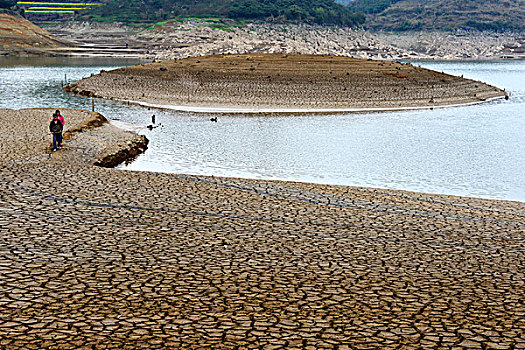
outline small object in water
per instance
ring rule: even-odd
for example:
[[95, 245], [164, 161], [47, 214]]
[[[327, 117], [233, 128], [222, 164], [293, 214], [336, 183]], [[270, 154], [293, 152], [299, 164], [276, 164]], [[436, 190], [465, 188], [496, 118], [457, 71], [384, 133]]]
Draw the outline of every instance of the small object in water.
[[157, 125], [151, 125], [153, 124], [147, 125], [147, 129], [151, 130], [158, 127], [162, 127], [164, 126], [160, 123]]
[[217, 117], [214, 117], [210, 118], [210, 121], [215, 122], [217, 122]]
[[152, 124], [155, 124], [155, 115], [152, 115], [151, 120], [152, 120]]

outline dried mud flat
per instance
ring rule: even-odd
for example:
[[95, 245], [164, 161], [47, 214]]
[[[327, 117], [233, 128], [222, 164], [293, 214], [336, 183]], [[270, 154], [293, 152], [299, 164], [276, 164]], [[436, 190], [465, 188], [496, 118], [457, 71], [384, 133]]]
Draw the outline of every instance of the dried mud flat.
[[461, 78], [402, 63], [367, 60], [336, 56], [281, 54], [246, 54], [242, 55], [217, 55], [143, 64], [100, 73], [64, 87], [67, 91], [84, 95], [131, 101], [143, 104], [177, 109], [200, 108], [217, 109], [226, 108], [232, 111], [273, 110], [293, 111], [354, 110], [366, 109], [373, 110], [443, 106], [470, 103], [477, 103], [491, 99], [505, 97], [505, 92], [495, 87], [476, 81]]
[[60, 163], [65, 162], [73, 164], [100, 164], [108, 166], [114, 166], [142, 152], [147, 148], [148, 140], [144, 137], [118, 128], [112, 125], [101, 114], [84, 110], [61, 108], [61, 113], [66, 119], [66, 125], [63, 133], [66, 146], [61, 152], [51, 153], [51, 142], [52, 138], [48, 128], [55, 109], [47, 108], [31, 108], [18, 110], [0, 109], [0, 120], [2, 125], [0, 129], [0, 153], [2, 157], [0, 162], [15, 163], [38, 163], [43, 162]]
[[0, 110], [0, 118], [0, 258], [0, 349], [451, 349], [525, 349], [525, 203], [362, 188], [123, 171], [92, 166], [96, 158], [124, 147], [137, 137], [106, 124], [86, 126], [95, 117], [89, 112], [63, 110], [72, 132], [63, 149], [51, 154], [46, 129], [51, 110]]

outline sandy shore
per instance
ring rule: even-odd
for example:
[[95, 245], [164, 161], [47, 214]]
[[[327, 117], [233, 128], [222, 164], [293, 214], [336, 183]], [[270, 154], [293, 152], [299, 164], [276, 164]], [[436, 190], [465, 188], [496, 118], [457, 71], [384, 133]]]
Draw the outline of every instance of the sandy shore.
[[0, 345], [2, 349], [194, 349], [198, 348], [251, 349], [525, 349], [525, 203], [363, 188], [123, 171], [92, 166], [102, 156], [123, 150], [138, 136], [112, 127], [90, 112], [62, 110], [68, 121], [70, 135], [61, 151], [49, 153], [48, 118], [52, 111], [34, 109], [15, 111], [0, 109]]
[[273, 54], [248, 54], [244, 55], [217, 55], [143, 64], [101, 73], [71, 84], [65, 87], [66, 91], [84, 95], [132, 101], [146, 105], [186, 110], [196, 110], [233, 112], [282, 111], [288, 112], [315, 111], [325, 112], [334, 111], [387, 110], [410, 108], [445, 106], [481, 102], [506, 96], [504, 91], [483, 83], [428, 70], [408, 64], [368, 60], [334, 56]]

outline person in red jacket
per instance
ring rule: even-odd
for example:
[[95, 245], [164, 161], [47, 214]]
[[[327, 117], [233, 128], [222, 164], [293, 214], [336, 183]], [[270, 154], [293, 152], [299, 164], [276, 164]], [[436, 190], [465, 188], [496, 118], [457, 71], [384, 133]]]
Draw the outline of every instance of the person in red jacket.
[[[61, 122], [62, 124], [62, 128], [66, 127], [65, 126], [65, 119], [61, 114], [59, 110], [56, 110], [54, 115], [56, 115]], [[62, 133], [60, 133], [58, 141], [58, 147], [61, 148], [62, 146]]]

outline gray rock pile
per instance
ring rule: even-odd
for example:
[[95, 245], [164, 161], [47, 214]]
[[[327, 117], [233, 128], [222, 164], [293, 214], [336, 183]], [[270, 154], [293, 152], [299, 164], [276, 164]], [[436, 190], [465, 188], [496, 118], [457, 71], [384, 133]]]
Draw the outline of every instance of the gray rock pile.
[[48, 29], [57, 36], [80, 43], [94, 44], [104, 47], [111, 45], [119, 45], [121, 51], [116, 50], [113, 55], [121, 55], [124, 43], [128, 43], [127, 54], [132, 55], [134, 50], [135, 54], [145, 58], [166, 59], [218, 54], [259, 53], [290, 53], [334, 55], [378, 59], [476, 59], [523, 58], [523, 49], [524, 39], [522, 35], [513, 33], [459, 32], [455, 33], [433, 32], [416, 32], [400, 33], [372, 32], [348, 28], [304, 25], [257, 23], [251, 23], [244, 26], [238, 26], [230, 22], [217, 24], [204, 21], [189, 20], [182, 22], [170, 21], [154, 28], [138, 32], [115, 24], [96, 24], [72, 22]]

